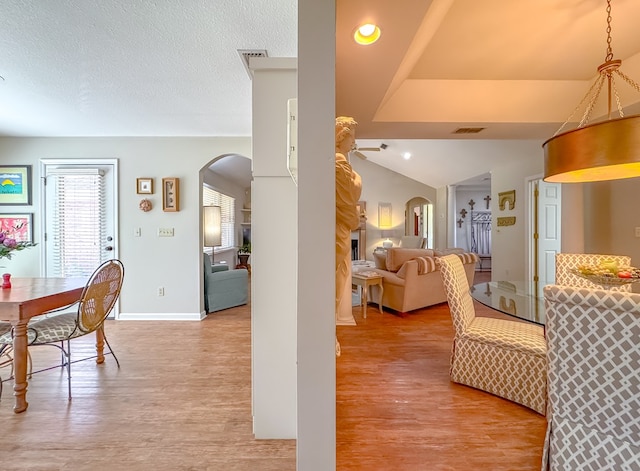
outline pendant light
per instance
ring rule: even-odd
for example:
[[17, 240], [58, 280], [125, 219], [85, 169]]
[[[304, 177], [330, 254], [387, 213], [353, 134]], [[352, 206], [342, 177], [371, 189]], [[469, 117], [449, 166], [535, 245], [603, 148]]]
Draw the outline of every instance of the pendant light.
[[[640, 93], [640, 87], [637, 83], [620, 71], [622, 60], [614, 60], [611, 44], [611, 1], [607, 0], [607, 51], [604, 63], [598, 67], [598, 77], [573, 113], [554, 135], [543, 144], [545, 157], [544, 168], [544, 180], [548, 182], [565, 183], [602, 181], [636, 177], [640, 176], [640, 115], [625, 117], [620, 102], [615, 82], [615, 76], [620, 77]], [[605, 81], [607, 85], [607, 120], [592, 124], [588, 123]], [[586, 101], [587, 105], [577, 129], [560, 133], [575, 113]], [[615, 99], [619, 118], [613, 119], [611, 114], [612, 102], [612, 92]]]

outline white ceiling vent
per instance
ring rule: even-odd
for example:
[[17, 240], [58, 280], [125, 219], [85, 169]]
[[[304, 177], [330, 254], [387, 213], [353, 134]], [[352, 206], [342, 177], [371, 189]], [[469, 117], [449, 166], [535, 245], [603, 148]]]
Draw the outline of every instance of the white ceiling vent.
[[247, 49], [237, 49], [240, 56], [244, 66], [251, 80], [253, 77], [252, 73], [249, 67], [249, 59], [256, 57], [268, 57], [267, 50]]
[[457, 129], [452, 133], [455, 134], [476, 134], [487, 128], [481, 127], [463, 127]]

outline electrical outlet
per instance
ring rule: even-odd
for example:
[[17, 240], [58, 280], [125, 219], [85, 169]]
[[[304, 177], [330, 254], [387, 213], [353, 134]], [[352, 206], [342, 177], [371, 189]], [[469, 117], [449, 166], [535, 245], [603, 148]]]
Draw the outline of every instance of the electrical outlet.
[[173, 237], [174, 235], [174, 228], [158, 228], [158, 236], [161, 237]]
[[158, 287], [158, 296], [164, 296], [164, 287]]

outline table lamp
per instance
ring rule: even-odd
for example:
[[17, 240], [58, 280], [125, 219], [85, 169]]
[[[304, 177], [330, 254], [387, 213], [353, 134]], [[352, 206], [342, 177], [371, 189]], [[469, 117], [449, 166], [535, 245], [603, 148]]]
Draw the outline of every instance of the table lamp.
[[[203, 206], [203, 220], [204, 240], [203, 245], [206, 247], [216, 247], [222, 245], [221, 236], [221, 206]], [[212, 249], [211, 258], [213, 264], [214, 254]]]

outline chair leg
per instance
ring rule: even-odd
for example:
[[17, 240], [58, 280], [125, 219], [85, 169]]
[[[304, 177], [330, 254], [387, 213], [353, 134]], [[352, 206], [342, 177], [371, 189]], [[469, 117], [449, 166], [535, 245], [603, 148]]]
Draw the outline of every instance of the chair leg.
[[70, 400], [72, 399], [71, 388], [71, 353], [70, 340], [67, 340], [67, 352], [66, 350], [67, 361], [66, 366], [67, 366], [68, 388], [68, 399]]
[[107, 338], [105, 334], [104, 333], [104, 328], [103, 330], [103, 336], [104, 340], [108, 347], [111, 354], [114, 358], [117, 364], [118, 368], [120, 368], [120, 364], [118, 359], [109, 343]]

